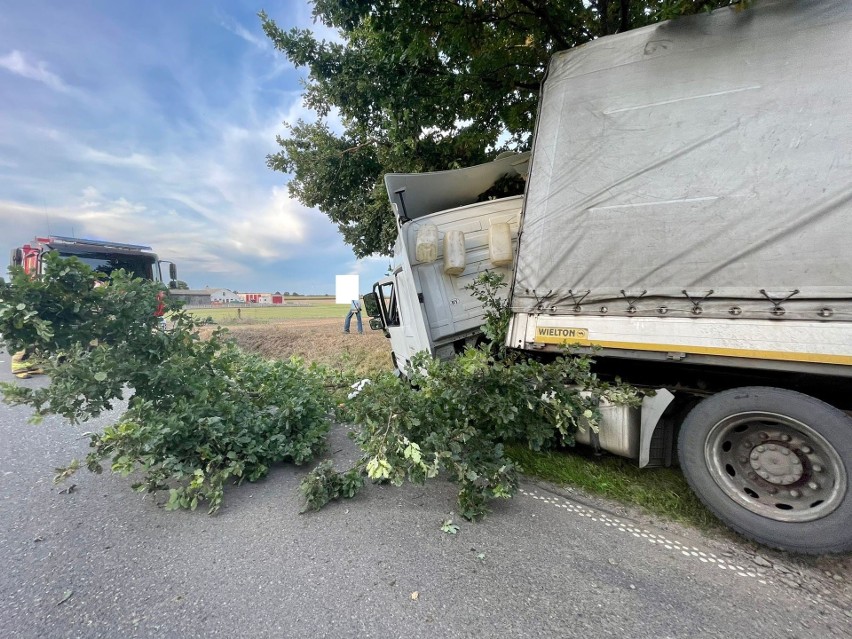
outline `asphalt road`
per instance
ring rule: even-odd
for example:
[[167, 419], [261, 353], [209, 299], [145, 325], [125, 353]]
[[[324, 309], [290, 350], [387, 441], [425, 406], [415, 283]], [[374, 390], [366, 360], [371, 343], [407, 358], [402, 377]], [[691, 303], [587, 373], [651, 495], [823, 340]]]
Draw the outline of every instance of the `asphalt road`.
[[[87, 452], [82, 433], [99, 427], [98, 423], [74, 427], [56, 418], [30, 426], [27, 408], [0, 405], [0, 634], [1, 638], [106, 637], [425, 637], [852, 637], [852, 597], [848, 574], [830, 567], [848, 565], [848, 558], [807, 560], [764, 551], [730, 539], [707, 539], [696, 531], [651, 520], [613, 504], [526, 480], [516, 498], [498, 503], [487, 520], [473, 525], [455, 518], [461, 527], [455, 536], [439, 531], [454, 506], [453, 485], [439, 481], [420, 487], [369, 486], [354, 500], [333, 505], [317, 513], [299, 516], [297, 486], [306, 469], [282, 466], [261, 483], [228, 489], [223, 510], [212, 518], [201, 512], [165, 512], [156, 501], [131, 492], [129, 480], [81, 471], [62, 487], [51, 484], [53, 468]], [[331, 449], [342, 464], [356, 453], [341, 430], [333, 435]], [[0, 352], [0, 379], [9, 380], [8, 356]]]

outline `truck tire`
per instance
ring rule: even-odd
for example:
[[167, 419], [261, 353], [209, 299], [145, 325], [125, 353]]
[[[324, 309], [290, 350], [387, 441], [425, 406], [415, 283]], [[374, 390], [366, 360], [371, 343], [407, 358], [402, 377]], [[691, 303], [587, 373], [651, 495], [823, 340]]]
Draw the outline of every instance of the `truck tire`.
[[737, 532], [762, 544], [784, 550], [812, 554], [852, 551], [852, 417], [817, 399], [797, 392], [771, 387], [743, 387], [720, 392], [700, 402], [683, 421], [678, 443], [678, 454], [682, 470], [694, 492], [715, 515]]

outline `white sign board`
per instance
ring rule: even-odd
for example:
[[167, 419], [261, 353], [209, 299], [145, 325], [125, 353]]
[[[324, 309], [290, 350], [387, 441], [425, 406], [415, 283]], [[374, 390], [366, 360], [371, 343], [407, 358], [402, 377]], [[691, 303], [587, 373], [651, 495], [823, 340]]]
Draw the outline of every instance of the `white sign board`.
[[336, 275], [336, 304], [349, 304], [354, 300], [359, 299], [359, 277], [356, 273], [355, 275]]

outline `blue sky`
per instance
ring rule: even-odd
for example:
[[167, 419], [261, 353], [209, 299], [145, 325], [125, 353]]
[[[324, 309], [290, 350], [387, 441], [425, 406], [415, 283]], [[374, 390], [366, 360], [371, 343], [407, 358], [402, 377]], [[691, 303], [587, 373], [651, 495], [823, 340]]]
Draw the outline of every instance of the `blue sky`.
[[180, 276], [193, 287], [225, 287], [242, 291], [297, 291], [301, 293], [334, 293], [335, 274], [360, 274], [362, 293], [387, 270], [387, 257], [357, 261], [326, 216], [288, 197], [287, 176], [267, 169], [264, 158], [278, 149], [274, 136], [285, 132], [282, 122], [315, 118], [302, 104], [300, 78], [304, 76], [267, 42], [256, 14], [262, 8], [282, 27], [311, 27], [327, 38], [335, 36], [312, 21], [310, 4], [298, 1], [188, 0], [178, 2], [52, 1], [5, 2], [0, 18], [0, 248], [6, 257], [12, 247], [49, 233], [152, 245], [161, 258], [177, 262]]

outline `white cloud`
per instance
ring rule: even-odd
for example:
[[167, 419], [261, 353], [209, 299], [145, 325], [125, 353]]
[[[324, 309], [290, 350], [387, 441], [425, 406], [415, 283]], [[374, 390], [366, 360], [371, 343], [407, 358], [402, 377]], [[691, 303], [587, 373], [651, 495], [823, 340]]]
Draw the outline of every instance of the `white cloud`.
[[195, 199], [190, 195], [176, 191], [168, 191], [163, 193], [164, 199], [172, 200], [182, 204], [189, 209], [210, 221], [215, 221], [218, 216], [218, 212], [214, 209]]
[[[241, 106], [241, 117], [209, 111], [202, 116], [210, 134], [188, 146], [160, 138], [154, 152], [135, 150], [133, 140], [102, 138], [92, 142], [110, 146], [109, 151], [80, 141], [76, 132], [55, 128], [29, 127], [8, 130], [19, 148], [33, 148], [60, 167], [75, 166], [75, 171], [39, 172], [26, 188], [34, 196], [0, 202], [0, 235], [7, 235], [10, 242], [19, 243], [46, 232], [152, 245], [160, 256], [180, 263], [188, 281], [214, 280], [231, 286], [237, 277], [247, 278], [263, 265], [294, 259], [307, 263], [311, 254], [331, 255], [335, 261], [350, 254], [326, 216], [291, 199], [285, 185], [287, 177], [265, 168], [265, 155], [275, 150], [274, 135], [282, 129], [280, 110], [268, 111], [256, 126], [244, 115], [252, 109]], [[49, 193], [50, 203], [39, 206], [26, 201], [43, 203], [44, 196], [36, 193]], [[280, 105], [293, 113], [297, 105]], [[298, 92], [291, 92], [291, 100], [298, 102]], [[31, 223], [20, 224], [24, 217]]]
[[37, 63], [33, 63], [27, 60], [24, 54], [17, 50], [13, 50], [5, 56], [0, 57], [0, 66], [17, 75], [40, 82], [54, 90], [65, 93], [71, 92], [72, 88], [67, 85], [58, 75], [48, 70], [46, 63], [41, 61]]
[[132, 153], [126, 156], [115, 155], [110, 153], [89, 147], [82, 147], [80, 151], [80, 160], [89, 161], [112, 166], [119, 166], [134, 167], [149, 170], [156, 170], [157, 167], [151, 158], [143, 154], [136, 153]]
[[270, 42], [266, 36], [259, 30], [257, 34], [253, 33], [237, 21], [229, 16], [220, 15], [219, 23], [221, 27], [261, 50], [268, 52], [272, 52], [272, 47]]
[[227, 225], [224, 230], [236, 248], [242, 252], [266, 260], [281, 259], [296, 246], [304, 245], [308, 237], [308, 229], [302, 214], [306, 210], [289, 198], [284, 188], [274, 187], [265, 206], [259, 209], [241, 211], [239, 219]]
[[357, 259], [351, 264], [350, 273], [355, 274], [374, 273], [383, 268], [387, 268], [390, 263], [390, 259], [388, 256], [372, 255], [365, 258]]
[[[87, 186], [82, 190], [82, 194], [83, 198], [92, 200], [96, 200], [101, 198], [101, 194], [95, 187], [91, 186]], [[84, 202], [84, 207], [86, 204]]]
[[[289, 177], [266, 168], [266, 155], [278, 151], [274, 136], [284, 133], [283, 121], [316, 121], [316, 114], [304, 106], [297, 83], [299, 75], [244, 12], [236, 20], [225, 15], [234, 5], [212, 2], [224, 8], [218, 11], [187, 5], [175, 14], [174, 30], [197, 34], [196, 38], [168, 39], [159, 30], [141, 32], [118, 5], [97, 16], [69, 11], [83, 25], [93, 24], [91, 31], [69, 31], [38, 55], [63, 62], [87, 88], [86, 94], [65, 82], [51, 67], [29, 51], [29, 41], [9, 39], [0, 22], [0, 34], [11, 53], [0, 58], [0, 68], [76, 96], [73, 102], [63, 102], [31, 82], [29, 93], [21, 90], [17, 104], [0, 104], [0, 138], [4, 147], [0, 186], [0, 249], [49, 233], [149, 244], [164, 258], [178, 262], [182, 278], [194, 286], [206, 283], [239, 288], [272, 286], [305, 292], [333, 291], [333, 274], [353, 270], [366, 280], [372, 267], [385, 271], [387, 258], [356, 261], [328, 217], [291, 199], [285, 186]], [[310, 5], [278, 4], [279, 26], [310, 25]], [[95, 25], [99, 19], [110, 20], [127, 39], [120, 48]], [[20, 12], [19, 24], [30, 24], [37, 19], [58, 24], [54, 12]], [[252, 46], [247, 46], [217, 29], [200, 32], [203, 14]], [[334, 131], [343, 130], [336, 110], [327, 120]], [[0, 72], [0, 90], [8, 88], [11, 76]], [[203, 46], [230, 41], [226, 46]]]
[[223, 273], [234, 274], [245, 273], [247, 268], [238, 260], [228, 258], [229, 253], [223, 249], [225, 243], [217, 240], [215, 235], [207, 225], [176, 217], [172, 211], [157, 215], [144, 204], [130, 201], [125, 198], [109, 199], [102, 197], [95, 189], [86, 188], [77, 201], [53, 207], [27, 205], [16, 202], [0, 201], [0, 227], [15, 228], [15, 243], [28, 241], [36, 236], [50, 233], [149, 245], [153, 247], [162, 258], [186, 264], [191, 272]]

